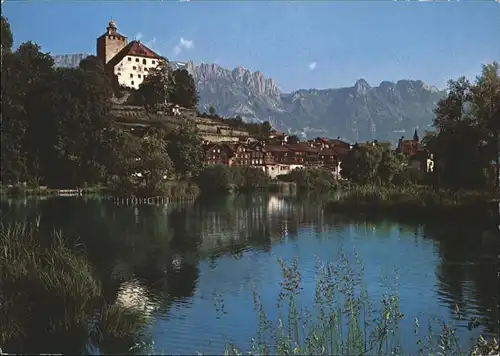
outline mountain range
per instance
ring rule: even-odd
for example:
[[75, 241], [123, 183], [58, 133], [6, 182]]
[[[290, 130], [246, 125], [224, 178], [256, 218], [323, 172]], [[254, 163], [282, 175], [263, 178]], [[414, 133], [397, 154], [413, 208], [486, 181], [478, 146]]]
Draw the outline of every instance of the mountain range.
[[[213, 64], [186, 62], [186, 68], [194, 77], [200, 99], [198, 106], [200, 111], [208, 111], [211, 104], [222, 117], [240, 116], [247, 121], [269, 121], [276, 130], [309, 138], [318, 137], [338, 137], [350, 141], [363, 141], [375, 139], [394, 142], [403, 135], [412, 136], [416, 128], [422, 133], [430, 128], [434, 116], [433, 111], [438, 101], [445, 96], [446, 92], [427, 85], [419, 80], [400, 80], [395, 83], [386, 81], [372, 87], [363, 79], [357, 80], [353, 86], [333, 89], [302, 89], [287, 93], [282, 93], [274, 80], [257, 71], [253, 72], [240, 66], [232, 70]], [[57, 67], [74, 67], [88, 54], [73, 54], [75, 55], [53, 56]]]

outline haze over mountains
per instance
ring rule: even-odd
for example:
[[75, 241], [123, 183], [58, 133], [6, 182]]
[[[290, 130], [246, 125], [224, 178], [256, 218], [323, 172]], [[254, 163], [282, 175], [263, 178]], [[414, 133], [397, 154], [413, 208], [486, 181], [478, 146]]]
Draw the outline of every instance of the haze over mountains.
[[[199, 111], [208, 111], [209, 106], [213, 105], [219, 115], [226, 117], [239, 115], [246, 120], [268, 121], [278, 130], [311, 138], [319, 136], [338, 137], [352, 141], [361, 141], [377, 139], [395, 142], [402, 136], [412, 136], [414, 129], [418, 128], [421, 133], [430, 128], [434, 116], [433, 110], [438, 102], [446, 93], [430, 87], [418, 80], [401, 80], [395, 83], [385, 81], [372, 88], [364, 79], [358, 79], [352, 87], [332, 89], [302, 89], [289, 93], [282, 93], [273, 79], [267, 78], [260, 72], [253, 72], [240, 66], [231, 71], [216, 64], [195, 64], [188, 61], [187, 68], [194, 78], [200, 98]], [[65, 67], [75, 67], [87, 54], [74, 55], [54, 56], [56, 66]]]

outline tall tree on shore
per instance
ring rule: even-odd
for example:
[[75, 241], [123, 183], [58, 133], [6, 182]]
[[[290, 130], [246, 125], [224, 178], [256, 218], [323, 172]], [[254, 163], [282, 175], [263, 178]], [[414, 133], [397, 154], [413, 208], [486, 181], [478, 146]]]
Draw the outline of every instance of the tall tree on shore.
[[181, 106], [190, 109], [195, 109], [198, 102], [198, 96], [195, 85], [194, 78], [189, 73], [186, 69], [180, 69], [173, 72], [173, 89], [170, 95], [170, 102]]
[[182, 178], [186, 178], [197, 175], [202, 169], [204, 165], [204, 152], [202, 139], [198, 133], [195, 124], [190, 122], [184, 122], [175, 130], [169, 134], [166, 138], [168, 142], [167, 150], [177, 172]]
[[498, 164], [500, 147], [500, 74], [498, 62], [483, 66], [481, 75], [472, 83], [462, 77], [457, 80], [452, 80], [448, 82], [449, 91], [448, 96], [440, 101], [435, 111], [436, 115], [434, 122], [435, 133], [428, 134], [424, 141], [435, 154], [437, 163], [435, 173], [437, 183], [450, 188], [481, 189], [491, 185], [494, 176], [498, 188], [498, 170], [492, 175], [493, 162]]
[[50, 185], [56, 187], [71, 187], [80, 186], [85, 182], [92, 184], [100, 183], [104, 180], [106, 169], [103, 159], [107, 154], [102, 150], [108, 147], [105, 143], [106, 131], [111, 129], [112, 123], [110, 114], [111, 106], [110, 98], [112, 91], [107, 78], [100, 72], [64, 68], [57, 70], [43, 82], [39, 84], [31, 96], [28, 112], [32, 122], [33, 140], [34, 147], [39, 154], [40, 164], [46, 182]]
[[350, 150], [344, 159], [341, 164], [342, 176], [352, 182], [365, 184], [374, 182], [382, 156], [382, 152], [378, 146], [371, 146], [357, 144]]
[[13, 36], [10, 28], [10, 24], [8, 23], [8, 19], [1, 15], [0, 44], [2, 52], [9, 52], [12, 50], [13, 42]]
[[156, 111], [164, 105], [168, 103], [171, 93], [173, 89], [174, 81], [172, 74], [172, 71], [167, 61], [160, 61], [157, 67], [150, 70], [148, 74], [140, 85], [137, 93], [140, 101], [148, 111]]
[[2, 137], [1, 144], [2, 157], [1, 166], [1, 174], [2, 182], [16, 183], [16, 182], [29, 180], [38, 176], [37, 167], [36, 152], [34, 152], [32, 144], [34, 132], [30, 129], [32, 121], [28, 113], [31, 97], [36, 90], [38, 84], [44, 82], [53, 71], [53, 60], [48, 54], [41, 52], [39, 46], [31, 42], [27, 42], [20, 45], [15, 52], [2, 53], [2, 69], [1, 82], [2, 110], [1, 133]]

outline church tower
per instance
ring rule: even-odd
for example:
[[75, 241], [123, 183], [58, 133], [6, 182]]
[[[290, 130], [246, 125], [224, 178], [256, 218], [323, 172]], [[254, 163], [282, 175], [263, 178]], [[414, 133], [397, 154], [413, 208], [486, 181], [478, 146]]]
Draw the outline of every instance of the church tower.
[[108, 24], [107, 31], [97, 39], [97, 57], [102, 60], [106, 64], [119, 52], [128, 44], [128, 39], [124, 36], [117, 32], [117, 27], [115, 21], [111, 20]]
[[415, 142], [419, 142], [419, 138], [418, 133], [416, 128], [414, 134], [413, 139]]

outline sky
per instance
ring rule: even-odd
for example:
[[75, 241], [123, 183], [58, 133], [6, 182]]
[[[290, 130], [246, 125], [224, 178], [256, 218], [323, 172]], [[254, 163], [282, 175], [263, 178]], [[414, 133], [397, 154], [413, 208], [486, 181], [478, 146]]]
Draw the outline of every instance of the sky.
[[418, 79], [442, 89], [448, 80], [463, 76], [473, 78], [480, 73], [482, 64], [500, 60], [500, 2], [475, 0], [444, 2], [418, 1], [316, 1], [308, 0], [292, 2], [261, 0], [233, 1], [184, 0], [132, 1], [26, 1], [6, 0], [2, 5], [2, 15], [8, 18], [14, 36], [15, 46], [30, 39], [40, 45], [43, 51], [54, 54], [95, 53], [97, 37], [104, 33], [110, 19], [116, 20], [118, 31], [131, 39], [137, 39], [170, 60], [215, 63], [231, 69], [240, 65], [253, 71], [261, 71], [267, 77], [273, 78], [282, 92], [312, 88], [334, 88], [351, 86], [361, 77], [374, 87], [384, 80]]

